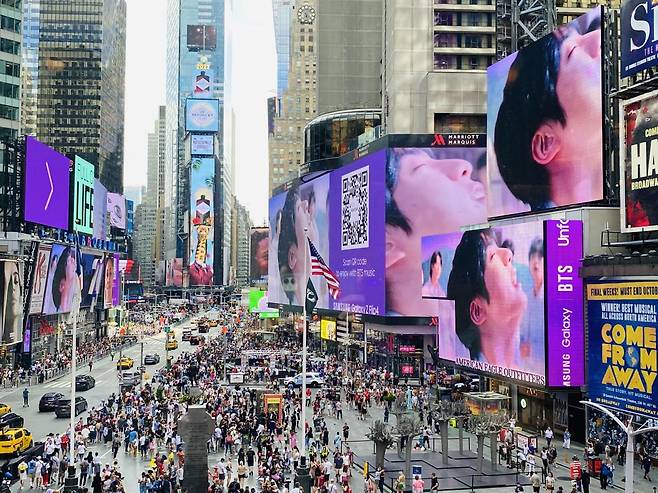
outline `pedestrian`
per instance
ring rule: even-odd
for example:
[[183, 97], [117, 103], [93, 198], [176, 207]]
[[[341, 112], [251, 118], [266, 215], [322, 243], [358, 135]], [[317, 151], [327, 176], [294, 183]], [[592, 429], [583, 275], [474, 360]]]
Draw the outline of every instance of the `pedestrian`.
[[396, 491], [401, 492], [405, 491], [406, 485], [406, 479], [404, 474], [401, 470], [396, 481]]
[[29, 407], [29, 391], [27, 387], [25, 387], [22, 394], [23, 394], [23, 407]]
[[650, 471], [651, 467], [651, 458], [648, 454], [644, 454], [642, 458], [641, 464], [644, 472], [643, 479], [645, 479], [651, 482], [651, 478], [649, 476]]
[[434, 493], [439, 491], [439, 480], [435, 473], [433, 472], [431, 476], [431, 485], [430, 492]]
[[555, 486], [556, 481], [554, 476], [552, 472], [548, 472], [545, 482], [545, 486], [547, 493], [553, 493]]
[[542, 482], [540, 477], [537, 473], [536, 470], [530, 477], [530, 481], [532, 488], [533, 493], [540, 493], [540, 490]]
[[27, 483], [27, 471], [28, 467], [25, 461], [25, 458], [22, 458], [22, 459], [18, 466], [19, 477], [20, 485], [20, 489], [24, 489], [23, 488]]
[[514, 493], [520, 493], [524, 491], [524, 489], [522, 485], [521, 485], [518, 481], [514, 490]]
[[89, 368], [89, 372], [91, 373], [93, 364], [92, 360], [90, 360], [88, 364]]
[[[583, 493], [589, 493], [589, 489], [591, 478], [590, 474], [585, 468], [582, 472], [580, 482], [581, 488], [582, 486]], [[578, 484], [578, 481], [575, 482]]]
[[415, 475], [414, 479], [412, 483], [412, 493], [423, 493], [424, 487], [424, 482], [420, 477], [419, 475]]

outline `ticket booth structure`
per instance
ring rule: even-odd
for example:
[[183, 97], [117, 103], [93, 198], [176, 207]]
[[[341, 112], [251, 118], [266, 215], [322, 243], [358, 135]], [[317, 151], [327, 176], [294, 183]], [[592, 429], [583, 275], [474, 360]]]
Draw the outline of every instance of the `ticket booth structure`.
[[277, 416], [277, 423], [280, 424], [282, 423], [283, 413], [283, 398], [282, 394], [263, 394], [264, 411], [266, 416], [268, 416], [273, 413]]

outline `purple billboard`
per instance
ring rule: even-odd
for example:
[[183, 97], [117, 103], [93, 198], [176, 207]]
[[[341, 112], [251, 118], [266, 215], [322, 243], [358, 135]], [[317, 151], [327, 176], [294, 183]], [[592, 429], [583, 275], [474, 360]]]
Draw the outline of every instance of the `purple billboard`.
[[583, 252], [583, 225], [581, 220], [546, 220], [545, 225], [546, 269], [546, 302], [548, 386], [553, 387], [576, 387], [584, 384], [584, 349], [583, 284], [578, 272]]
[[69, 208], [71, 160], [32, 137], [27, 136], [26, 142], [24, 206], [24, 220], [30, 222], [64, 230], [68, 230], [69, 224]]
[[120, 303], [121, 290], [120, 281], [119, 256], [118, 254], [114, 254], [113, 259], [114, 271], [114, 275], [112, 287], [112, 305], [115, 307], [119, 305]]
[[330, 299], [331, 309], [373, 315], [384, 315], [386, 311], [385, 290], [383, 284], [386, 253], [384, 231], [385, 212], [384, 201], [384, 194], [386, 183], [385, 173], [387, 150], [383, 149], [368, 155], [336, 171], [331, 174], [330, 217], [330, 236], [331, 266], [340, 282], [341, 293], [337, 300]]

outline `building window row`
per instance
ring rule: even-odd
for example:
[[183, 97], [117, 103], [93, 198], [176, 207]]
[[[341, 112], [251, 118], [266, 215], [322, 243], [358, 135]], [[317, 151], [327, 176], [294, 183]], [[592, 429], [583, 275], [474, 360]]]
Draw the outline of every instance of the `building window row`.
[[11, 54], [16, 55], [20, 54], [20, 42], [15, 41], [5, 38], [0, 38], [0, 51]]
[[441, 26], [484, 27], [494, 27], [494, 17], [493, 13], [467, 12], [454, 12], [434, 11], [434, 26]]
[[19, 95], [19, 87], [20, 86], [5, 82], [0, 82], [0, 96], [9, 98], [18, 99]]
[[17, 33], [21, 33], [21, 20], [2, 15], [0, 15], [0, 28]]
[[22, 0], [0, 0], [0, 4], [20, 10], [22, 7]]
[[462, 70], [484, 70], [495, 61], [493, 56], [485, 56], [452, 55], [447, 55], [434, 53], [434, 70], [449, 70], [453, 69]]
[[434, 48], [493, 48], [493, 36], [486, 35], [451, 33], [434, 33]]

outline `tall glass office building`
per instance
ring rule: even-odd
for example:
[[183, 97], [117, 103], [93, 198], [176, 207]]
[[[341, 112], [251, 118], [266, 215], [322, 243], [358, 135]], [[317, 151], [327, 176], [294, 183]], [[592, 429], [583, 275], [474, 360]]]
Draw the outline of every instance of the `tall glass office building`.
[[232, 182], [231, 170], [224, 167], [222, 143], [224, 130], [222, 126], [224, 102], [225, 28], [225, 0], [169, 0], [167, 34], [166, 131], [165, 202], [166, 211], [165, 230], [168, 236], [165, 240], [165, 259], [185, 258], [187, 251], [190, 194], [188, 165], [186, 161], [184, 143], [186, 133], [185, 122], [185, 105], [188, 98], [199, 97], [194, 88], [199, 74], [203, 71], [210, 82], [206, 97], [219, 100], [219, 119], [220, 125], [214, 153], [216, 165], [215, 176], [215, 225], [214, 232], [215, 284], [222, 284], [226, 278], [227, 270], [223, 262], [225, 246], [224, 235], [230, 237]]
[[19, 125], [20, 62], [22, 13], [20, 0], [0, 0], [0, 14], [1, 18], [0, 33], [0, 138], [13, 137], [17, 136]]
[[291, 24], [295, 0], [273, 0], [273, 14], [277, 61], [277, 96], [281, 99], [283, 92], [288, 88], [288, 73], [290, 61], [290, 48]]
[[22, 83], [26, 96], [22, 103], [23, 133], [34, 135], [40, 140], [66, 154], [76, 154], [97, 165], [97, 174], [102, 183], [112, 192], [121, 192], [123, 187], [124, 105], [125, 85], [126, 1], [119, 0], [24, 0], [24, 10], [29, 27], [23, 31], [25, 69], [22, 75]]

